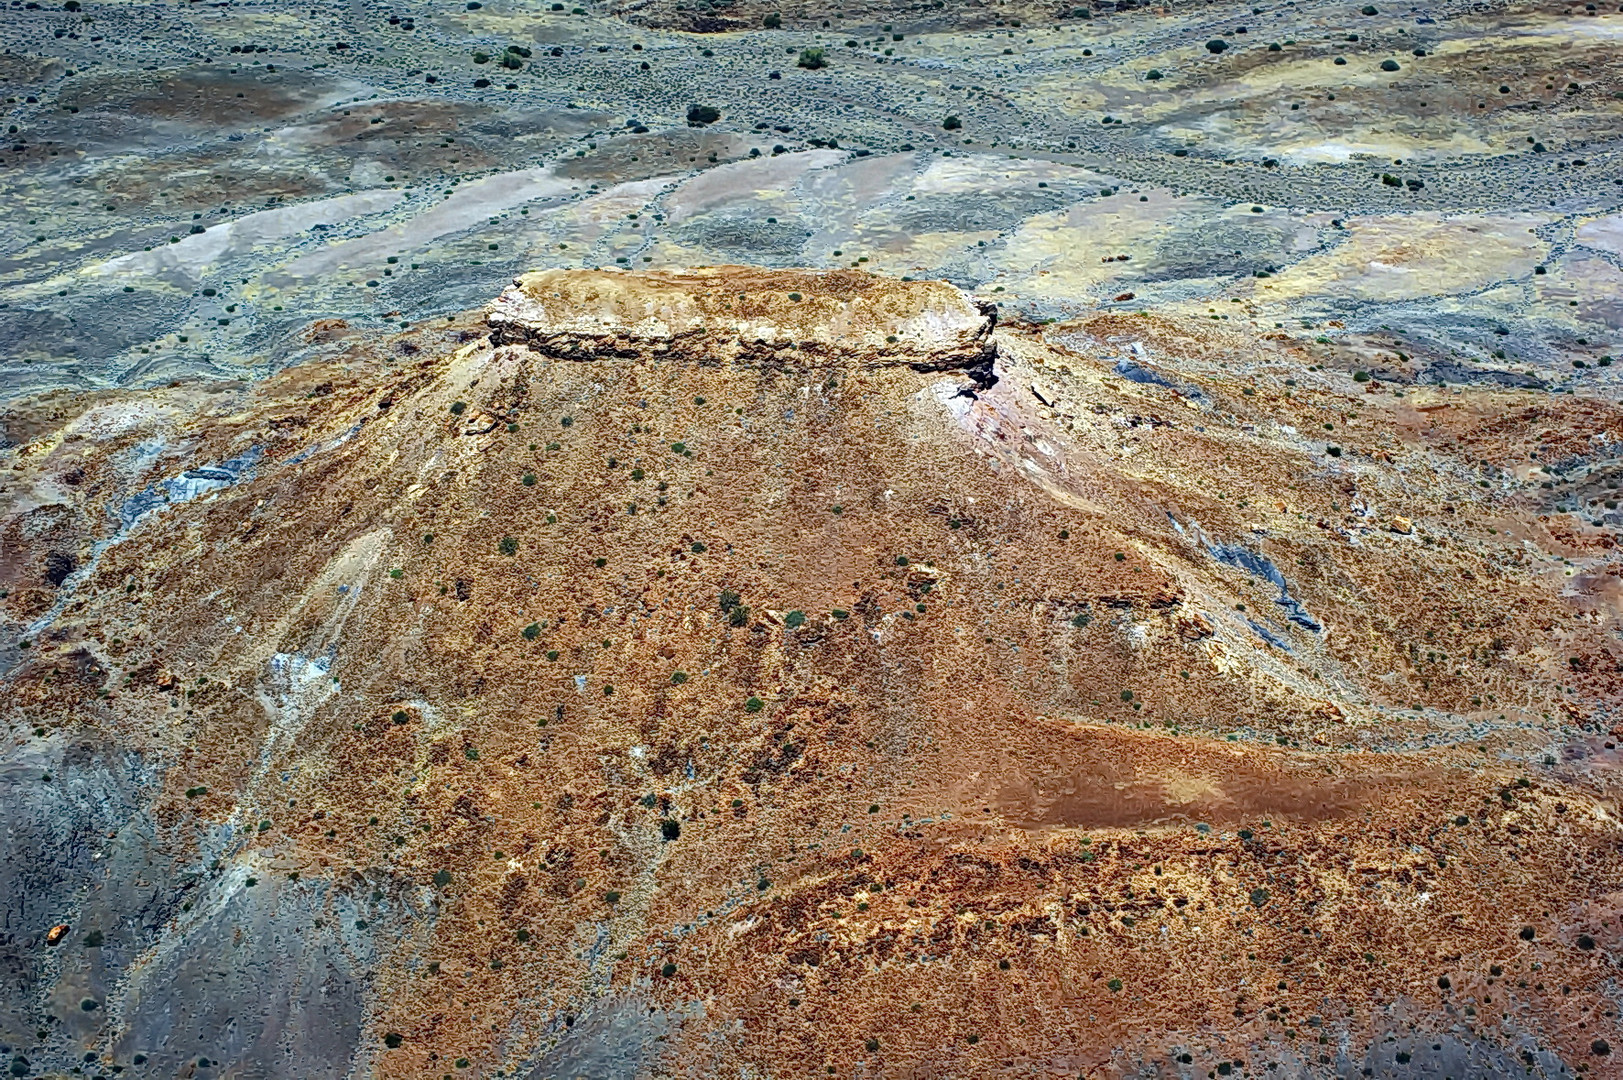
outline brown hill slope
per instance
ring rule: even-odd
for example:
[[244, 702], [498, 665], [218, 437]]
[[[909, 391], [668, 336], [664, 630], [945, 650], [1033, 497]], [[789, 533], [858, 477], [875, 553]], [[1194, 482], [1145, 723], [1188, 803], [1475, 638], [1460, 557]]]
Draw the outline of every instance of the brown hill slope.
[[249, 1075], [1113, 1075], [1152, 1065], [1176, 1074], [1441, 1070], [1611, 1068], [1619, 865], [1611, 717], [1619, 672], [1617, 559], [1610, 532], [1552, 508], [1531, 463], [1604, 457], [1623, 425], [1613, 405], [1531, 391], [1435, 390], [1352, 380], [1357, 357], [1199, 323], [1117, 313], [1074, 326], [1008, 327], [950, 287], [836, 273], [721, 268], [696, 273], [530, 275], [492, 307], [495, 344], [472, 318], [380, 339], [323, 326], [324, 356], [258, 384], [38, 402], [6, 423], [4, 610], [22, 643], [7, 653], [7, 894], [24, 898], [6, 942], [5, 1038], [38, 1062], [96, 1054], [170, 1075], [203, 1056]]

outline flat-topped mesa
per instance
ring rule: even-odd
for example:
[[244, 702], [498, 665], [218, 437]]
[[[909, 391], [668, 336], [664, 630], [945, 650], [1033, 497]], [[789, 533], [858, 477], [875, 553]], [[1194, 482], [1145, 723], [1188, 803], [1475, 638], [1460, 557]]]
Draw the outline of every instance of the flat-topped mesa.
[[657, 356], [790, 367], [838, 365], [911, 366], [922, 370], [989, 369], [994, 350], [995, 305], [980, 303], [943, 281], [901, 281], [854, 270], [782, 270], [724, 266], [669, 271], [545, 270], [521, 276], [491, 304], [486, 317], [496, 344], [525, 344], [544, 355], [581, 360]]

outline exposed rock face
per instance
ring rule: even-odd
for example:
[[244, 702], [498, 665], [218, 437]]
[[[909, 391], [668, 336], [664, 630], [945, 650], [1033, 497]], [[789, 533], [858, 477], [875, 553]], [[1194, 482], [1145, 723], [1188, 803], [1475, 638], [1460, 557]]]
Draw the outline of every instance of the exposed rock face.
[[734, 266], [634, 274], [625, 272], [548, 270], [520, 276], [491, 306], [486, 317], [496, 343], [522, 343], [547, 356], [577, 359], [648, 356], [797, 367], [910, 365], [927, 370], [985, 367], [992, 359], [996, 306], [978, 303], [943, 281], [897, 281], [858, 271], [768, 270]]
[[[1206, 320], [1103, 314], [1066, 326], [999, 325], [945, 285], [720, 268], [684, 274], [536, 274], [501, 301], [491, 341], [477, 315], [373, 340], [256, 383], [52, 399], [1, 417], [0, 895], [13, 898], [0, 946], [0, 1040], [40, 1073], [144, 1058], [151, 1074], [337, 1078], [640, 1076], [1204, 1076], [1243, 1060], [1245, 1076], [1499, 1076], [1515, 1064], [1605, 1072], [1623, 1036], [1616, 1014], [1618, 723], [1623, 592], [1613, 530], [1553, 507], [1527, 457], [1598, 463], [1623, 441], [1623, 408], [1601, 400], [1479, 387], [1364, 395], [1346, 357]], [[978, 389], [964, 363], [995, 346], [998, 381]], [[43, 552], [75, 555], [59, 582]]]

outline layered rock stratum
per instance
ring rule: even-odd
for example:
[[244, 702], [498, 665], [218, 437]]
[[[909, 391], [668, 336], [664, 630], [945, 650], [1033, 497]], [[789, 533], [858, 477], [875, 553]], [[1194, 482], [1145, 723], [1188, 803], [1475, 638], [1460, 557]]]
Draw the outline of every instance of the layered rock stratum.
[[860, 271], [786, 272], [732, 266], [680, 272], [653, 272], [633, 277], [617, 271], [550, 270], [524, 275], [497, 298], [487, 316], [493, 343], [525, 343], [533, 352], [555, 357], [676, 358], [715, 363], [748, 363], [800, 367], [866, 367], [910, 364], [926, 369], [981, 368], [992, 362], [996, 304], [977, 303], [942, 281], [888, 281]]
[[385, 333], [328, 320], [306, 330], [309, 359], [257, 381], [46, 395], [6, 413], [0, 492], [5, 749], [0, 1026], [24, 1074], [121, 1069], [123, 1076], [1099, 1076], [1614, 1075], [1617, 1050], [1619, 567], [1615, 520], [1600, 506], [1623, 439], [1623, 412], [1609, 399], [1526, 387], [1414, 385], [1390, 343], [1327, 344], [1201, 317], [1106, 309], [1066, 323], [994, 319], [988, 298], [862, 271], [712, 269], [527, 274], [483, 310]]

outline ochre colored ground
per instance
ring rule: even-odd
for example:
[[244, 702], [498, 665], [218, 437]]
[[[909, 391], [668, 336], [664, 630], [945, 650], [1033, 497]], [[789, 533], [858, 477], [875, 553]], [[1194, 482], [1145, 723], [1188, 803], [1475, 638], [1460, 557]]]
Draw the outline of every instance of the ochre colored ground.
[[[252, 385], [36, 402], [4, 476], [4, 613], [18, 625], [61, 611], [21, 652], [4, 707], [15, 739], [113, 742], [159, 767], [158, 843], [183, 848], [228, 821], [252, 836], [207, 888], [276, 888], [291, 875], [384, 894], [412, 914], [378, 947], [365, 1036], [376, 1076], [494, 1075], [534, 1065], [617, 1010], [648, 1029], [648, 1075], [896, 1076], [1119, 1075], [1146, 1063], [1325, 1073], [1396, 1032], [1513, 1046], [1523, 1034], [1595, 1075], [1612, 1075], [1620, 866], [1613, 714], [1619, 674], [1619, 555], [1608, 530], [1552, 508], [1538, 464], [1567, 462], [1623, 439], [1623, 412], [1608, 402], [1529, 391], [1423, 388], [1352, 378], [1393, 353], [1308, 346], [1199, 321], [1119, 313], [1072, 324], [998, 326], [995, 383], [887, 362], [882, 348], [711, 362], [703, 355], [558, 359], [485, 339], [478, 314], [378, 339], [326, 325], [328, 356]], [[154, 480], [237, 457], [253, 446], [264, 454], [243, 482], [151, 512], [112, 544], [112, 509]], [[73, 556], [68, 599], [40, 581], [50, 554]], [[816, 288], [814, 276], [750, 274], [746, 290]], [[1264, 558], [1282, 575], [1295, 608], [1248, 566]]]

